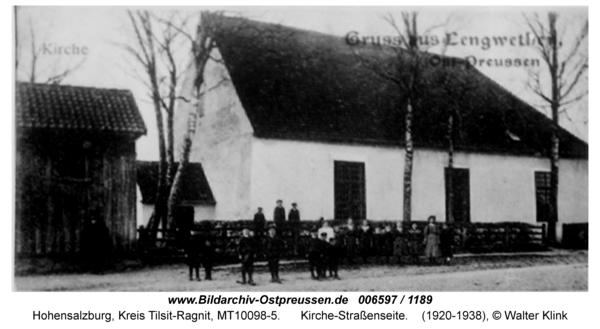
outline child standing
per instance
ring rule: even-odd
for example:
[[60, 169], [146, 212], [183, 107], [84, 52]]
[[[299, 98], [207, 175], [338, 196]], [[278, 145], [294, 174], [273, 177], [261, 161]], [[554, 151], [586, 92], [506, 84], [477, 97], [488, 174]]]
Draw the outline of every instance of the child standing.
[[420, 250], [420, 242], [422, 238], [421, 235], [422, 231], [418, 229], [417, 223], [412, 223], [411, 227], [408, 231], [408, 251], [411, 257], [414, 264], [419, 264]]
[[269, 230], [269, 235], [266, 241], [266, 253], [268, 261], [268, 265], [271, 276], [271, 282], [277, 283], [281, 283], [279, 276], [279, 264], [280, 258], [283, 248], [283, 241], [277, 236], [276, 227], [271, 227]]
[[312, 280], [316, 280], [320, 279], [318, 274], [318, 268], [320, 259], [319, 258], [320, 256], [321, 242], [318, 237], [318, 233], [316, 229], [311, 232], [311, 238], [308, 245], [308, 258]]
[[402, 265], [403, 260], [403, 256], [407, 253], [405, 239], [405, 235], [403, 229], [402, 223], [396, 223], [396, 227], [393, 233], [393, 254], [396, 258], [398, 265]]
[[330, 244], [327, 241], [327, 233], [323, 232], [320, 235], [320, 242], [318, 248], [319, 248], [318, 263], [317, 270], [319, 278], [322, 279], [326, 278], [327, 264]]
[[383, 245], [382, 250], [385, 261], [386, 265], [387, 264], [389, 263], [392, 256], [393, 256], [394, 240], [394, 233], [390, 225], [385, 225], [382, 235], [384, 236], [382, 237]]
[[193, 281], [194, 279], [193, 275], [195, 271], [195, 276], [197, 281], [201, 281], [199, 274], [199, 270], [201, 262], [201, 258], [203, 243], [198, 235], [191, 233], [193, 234], [189, 237], [185, 248], [186, 258], [189, 270], [189, 280]]
[[204, 242], [204, 248], [202, 260], [203, 265], [205, 272], [205, 280], [212, 280], [212, 270], [214, 261], [215, 253], [215, 248], [213, 242], [208, 238], [206, 238]]
[[[255, 284], [252, 277], [253, 271], [253, 266], [254, 258], [256, 250], [254, 240], [250, 235], [250, 230], [247, 228], [243, 228], [243, 235], [240, 239], [238, 245], [238, 251], [239, 257], [241, 261], [242, 281], [238, 281], [238, 283], [243, 284], [249, 283], [247, 284], [254, 286]], [[248, 277], [248, 281], [246, 281], [246, 274]]]
[[342, 254], [342, 251], [338, 243], [336, 238], [331, 238], [329, 243], [330, 243], [328, 250], [328, 256], [327, 258], [328, 262], [329, 276], [339, 280], [338, 272], [338, 268], [339, 260]]

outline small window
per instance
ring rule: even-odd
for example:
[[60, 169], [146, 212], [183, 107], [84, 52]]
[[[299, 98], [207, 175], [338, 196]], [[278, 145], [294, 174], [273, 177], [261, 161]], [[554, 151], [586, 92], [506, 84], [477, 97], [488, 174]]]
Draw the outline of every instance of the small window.
[[548, 222], [550, 218], [551, 194], [551, 172], [535, 172], [535, 182], [536, 204], [536, 220], [539, 222]]

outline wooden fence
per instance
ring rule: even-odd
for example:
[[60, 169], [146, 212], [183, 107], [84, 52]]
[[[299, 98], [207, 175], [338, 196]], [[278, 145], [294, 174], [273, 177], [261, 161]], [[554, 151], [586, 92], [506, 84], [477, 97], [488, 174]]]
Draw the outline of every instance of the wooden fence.
[[[449, 225], [453, 231], [454, 241], [453, 249], [455, 253], [519, 252], [524, 251], [538, 251], [546, 249], [545, 237], [546, 233], [545, 226], [516, 222], [504, 222], [502, 223], [457, 223]], [[217, 263], [232, 263], [237, 261], [237, 242], [242, 235], [242, 228], [253, 228], [252, 220], [239, 220], [237, 221], [203, 221], [197, 224], [190, 230], [211, 240], [215, 247], [217, 255], [216, 259]], [[183, 259], [185, 241], [191, 232], [181, 232], [177, 230], [160, 230], [157, 238], [150, 238], [148, 229], [138, 228], [140, 255], [145, 261], [152, 262], [175, 261]], [[293, 248], [293, 239], [290, 229], [279, 233], [285, 244], [283, 259], [305, 258], [306, 248], [311, 231], [317, 228], [318, 221], [301, 221], [297, 250], [295, 254]], [[344, 221], [333, 220], [332, 225], [337, 235], [343, 236], [346, 230]], [[387, 225], [394, 227], [396, 221], [370, 221], [372, 227], [379, 227], [382, 232]], [[383, 234], [373, 234], [372, 246], [380, 245], [377, 239], [383, 239]], [[414, 221], [421, 230], [428, 224], [426, 221]], [[378, 250], [372, 247], [373, 256], [377, 256]], [[404, 231], [408, 230], [410, 224], [404, 223]], [[258, 260], [265, 259], [259, 251]], [[259, 250], [263, 241], [258, 241]]]

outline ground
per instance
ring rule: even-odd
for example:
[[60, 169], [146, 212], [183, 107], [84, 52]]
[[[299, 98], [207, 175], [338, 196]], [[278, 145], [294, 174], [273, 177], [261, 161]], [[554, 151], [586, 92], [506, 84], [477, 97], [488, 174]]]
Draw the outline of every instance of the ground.
[[283, 284], [270, 283], [269, 271], [263, 266], [257, 266], [255, 277], [257, 285], [253, 287], [235, 283], [240, 277], [239, 266], [223, 266], [214, 271], [212, 281], [189, 281], [187, 277], [187, 267], [182, 264], [151, 267], [117, 273], [108, 273], [103, 275], [83, 274], [64, 274], [19, 276], [15, 277], [15, 289], [22, 291], [279, 291], [583, 291], [588, 290], [588, 252], [560, 252], [518, 254], [463, 255], [456, 257], [451, 266], [428, 266], [376, 264], [366, 264], [349, 267], [343, 265], [340, 270], [341, 280], [328, 279], [321, 281], [311, 280], [305, 262], [284, 264], [281, 273]]

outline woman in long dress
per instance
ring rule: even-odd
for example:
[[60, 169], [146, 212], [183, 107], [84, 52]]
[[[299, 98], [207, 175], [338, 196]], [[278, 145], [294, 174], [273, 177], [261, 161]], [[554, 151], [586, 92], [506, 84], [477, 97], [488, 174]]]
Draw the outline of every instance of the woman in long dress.
[[435, 216], [430, 216], [428, 219], [428, 224], [425, 228], [424, 233], [424, 242], [426, 245], [425, 251], [425, 255], [429, 260], [430, 264], [435, 264], [437, 258], [441, 255], [439, 244], [439, 233], [440, 235], [439, 229], [436, 224], [436, 220]]
[[364, 264], [368, 263], [368, 259], [372, 252], [373, 236], [373, 231], [369, 222], [365, 219], [362, 224], [359, 230], [359, 248], [362, 259]]
[[354, 264], [356, 254], [358, 246], [358, 240], [359, 234], [357, 229], [354, 223], [352, 218], [349, 218], [347, 224], [347, 228], [344, 237], [346, 252], [346, 259], [348, 264]]
[[396, 227], [393, 233], [393, 254], [396, 258], [398, 264], [401, 265], [403, 256], [407, 253], [406, 249], [405, 236], [403, 229], [402, 223], [396, 223]]

